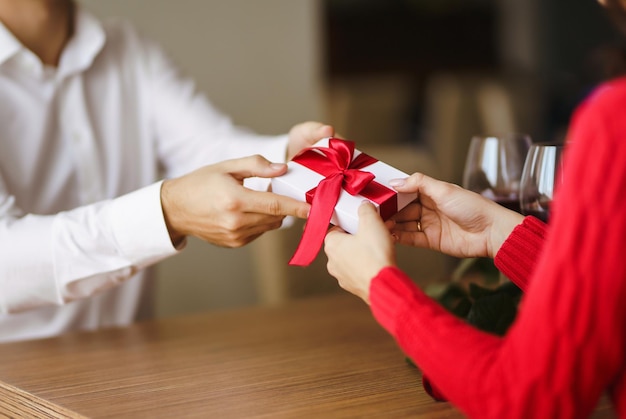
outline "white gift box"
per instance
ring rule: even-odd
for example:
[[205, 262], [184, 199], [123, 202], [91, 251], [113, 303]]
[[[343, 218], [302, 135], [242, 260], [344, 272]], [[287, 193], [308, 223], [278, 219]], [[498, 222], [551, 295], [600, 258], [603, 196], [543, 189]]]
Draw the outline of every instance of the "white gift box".
[[[288, 170], [286, 174], [279, 177], [271, 178], [272, 192], [306, 202], [308, 192], [317, 187], [320, 181], [324, 179], [324, 176], [311, 169], [291, 160], [288, 164]], [[374, 204], [380, 213], [380, 204], [361, 195], [354, 196], [342, 189], [331, 219], [331, 223], [340, 227], [350, 233], [355, 234], [358, 228], [358, 209], [362, 202], [367, 199]], [[375, 175], [374, 181], [390, 190], [394, 195], [390, 198], [396, 201], [395, 210], [399, 211], [417, 198], [417, 193], [398, 193], [388, 184], [391, 179], [406, 178], [407, 174], [381, 161], [376, 162], [361, 169], [363, 171], [369, 172]], [[312, 147], [328, 147], [330, 138], [324, 138]], [[353, 159], [362, 153], [355, 149]], [[394, 214], [387, 214], [388, 217]]]

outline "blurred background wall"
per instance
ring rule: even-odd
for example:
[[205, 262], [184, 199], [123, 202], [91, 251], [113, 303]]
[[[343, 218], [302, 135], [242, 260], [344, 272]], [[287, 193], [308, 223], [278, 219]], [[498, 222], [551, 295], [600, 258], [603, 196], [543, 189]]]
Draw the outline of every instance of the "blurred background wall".
[[[122, 17], [134, 23], [143, 32], [160, 42], [180, 66], [197, 81], [210, 100], [240, 124], [265, 134], [283, 133], [296, 122], [319, 119], [333, 124], [343, 136], [357, 141], [359, 148], [407, 172], [421, 171], [460, 184], [467, 145], [472, 135], [519, 131], [529, 133], [535, 141], [562, 140], [572, 109], [599, 80], [610, 76], [621, 56], [615, 34], [599, 6], [592, 0], [379, 0], [81, 0], [86, 6], [101, 17]], [[325, 259], [322, 255], [307, 269], [286, 266], [299, 238], [302, 224], [297, 222], [295, 228], [269, 233], [244, 249], [223, 249], [193, 240], [184, 253], [160, 265], [157, 289], [157, 315], [164, 316], [186, 312], [262, 303], [268, 304], [312, 294], [338, 291], [337, 284], [325, 273]], [[446, 278], [455, 261], [428, 252], [400, 249], [399, 264], [421, 283]]]

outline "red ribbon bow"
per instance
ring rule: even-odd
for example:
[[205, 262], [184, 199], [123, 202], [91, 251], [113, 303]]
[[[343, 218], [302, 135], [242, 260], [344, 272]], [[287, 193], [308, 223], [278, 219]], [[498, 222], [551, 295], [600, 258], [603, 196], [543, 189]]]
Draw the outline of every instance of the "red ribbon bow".
[[300, 242], [289, 264], [300, 266], [307, 266], [313, 261], [321, 248], [330, 221], [342, 189], [353, 195], [361, 195], [380, 204], [382, 218], [387, 218], [397, 212], [397, 202], [394, 198], [395, 192], [374, 181], [375, 175], [371, 173], [359, 170], [379, 161], [363, 152], [353, 159], [355, 147], [354, 142], [335, 138], [329, 138], [329, 147], [312, 147], [304, 150], [292, 160], [324, 176], [317, 187], [307, 192], [307, 202], [311, 202], [311, 210]]

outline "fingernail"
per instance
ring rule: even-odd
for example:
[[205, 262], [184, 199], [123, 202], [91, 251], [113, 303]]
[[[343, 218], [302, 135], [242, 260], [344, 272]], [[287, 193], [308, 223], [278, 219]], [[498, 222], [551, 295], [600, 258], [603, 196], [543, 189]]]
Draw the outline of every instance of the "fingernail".
[[285, 164], [283, 163], [271, 163], [270, 166], [271, 169], [276, 170], [280, 170], [284, 168], [285, 166]]
[[404, 179], [392, 179], [389, 181], [389, 185], [392, 186], [404, 186], [406, 182], [406, 180]]

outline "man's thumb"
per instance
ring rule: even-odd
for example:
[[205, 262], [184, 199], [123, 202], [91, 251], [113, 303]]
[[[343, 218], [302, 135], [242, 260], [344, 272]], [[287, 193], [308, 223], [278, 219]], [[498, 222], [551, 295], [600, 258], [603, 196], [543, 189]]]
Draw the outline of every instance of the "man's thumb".
[[251, 177], [260, 177], [267, 178], [279, 176], [285, 173], [287, 169], [287, 165], [283, 163], [275, 163], [271, 162], [260, 155], [251, 156], [227, 161], [222, 163], [227, 166], [227, 171], [234, 177], [240, 180]]

